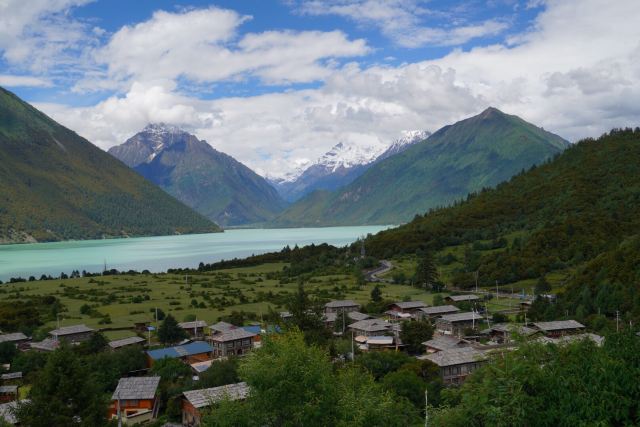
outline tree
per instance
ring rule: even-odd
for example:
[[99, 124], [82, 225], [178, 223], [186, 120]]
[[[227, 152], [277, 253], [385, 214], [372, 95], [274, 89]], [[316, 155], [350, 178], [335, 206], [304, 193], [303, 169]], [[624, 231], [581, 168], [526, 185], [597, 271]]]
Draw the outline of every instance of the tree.
[[307, 343], [325, 344], [328, 340], [330, 336], [330, 331], [324, 326], [322, 307], [318, 300], [314, 300], [310, 299], [306, 292], [301, 281], [298, 285], [297, 292], [289, 298], [286, 305], [287, 309], [292, 315], [292, 326], [303, 332]]
[[170, 314], [168, 314], [162, 323], [158, 330], [158, 338], [162, 344], [171, 344], [176, 343], [184, 339], [188, 336], [186, 332], [179, 326], [175, 318]]
[[33, 427], [66, 426], [102, 426], [108, 424], [105, 415], [107, 411], [107, 404], [104, 394], [100, 392], [89, 370], [79, 357], [65, 345], [51, 353], [43, 369], [36, 377], [30, 392], [30, 402], [18, 405], [17, 417], [21, 424]]
[[334, 330], [335, 332], [344, 333], [345, 331], [346, 326], [350, 323], [347, 314], [342, 310], [337, 313], [336, 319], [334, 323]]
[[551, 286], [544, 276], [541, 276], [538, 280], [536, 284], [534, 290], [535, 295], [546, 294], [551, 291], [552, 287]]
[[2, 342], [0, 345], [0, 363], [12, 363], [13, 359], [18, 353], [16, 345], [10, 342]]
[[394, 392], [397, 396], [406, 398], [415, 406], [421, 409], [424, 405], [424, 395], [426, 384], [414, 373], [408, 370], [401, 369], [397, 371], [389, 373], [383, 377], [381, 383], [384, 389]]
[[382, 301], [382, 293], [380, 289], [379, 285], [376, 284], [372, 290], [370, 295], [371, 297], [371, 301], [375, 303]]
[[226, 360], [221, 360], [214, 363], [206, 371], [199, 375], [199, 383], [198, 381], [199, 388], [210, 388], [239, 382], [238, 369], [238, 359], [233, 357]]
[[153, 374], [160, 376], [163, 382], [174, 382], [181, 378], [187, 377], [191, 377], [191, 368], [180, 360], [175, 358], [169, 358], [168, 357], [155, 361], [151, 370]]
[[402, 328], [400, 334], [401, 341], [407, 346], [408, 351], [415, 354], [422, 353], [423, 349], [422, 343], [431, 339], [433, 335], [433, 328], [430, 322], [426, 320], [419, 321], [404, 321], [402, 324]]
[[408, 362], [413, 359], [406, 354], [401, 352], [384, 351], [382, 352], [368, 352], [363, 354], [356, 359], [357, 364], [358, 364], [369, 372], [375, 379], [379, 379], [388, 373], [395, 371]]
[[435, 260], [431, 252], [426, 252], [422, 257], [417, 265], [414, 282], [414, 286], [427, 290], [431, 290], [433, 286], [438, 280], [439, 275], [436, 267]]

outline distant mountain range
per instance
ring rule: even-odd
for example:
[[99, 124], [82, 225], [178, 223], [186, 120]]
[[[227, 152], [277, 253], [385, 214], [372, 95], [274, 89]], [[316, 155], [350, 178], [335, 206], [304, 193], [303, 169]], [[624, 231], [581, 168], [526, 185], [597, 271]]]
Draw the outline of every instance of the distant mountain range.
[[115, 159], [72, 131], [60, 125], [10, 92], [0, 88], [0, 241], [5, 243], [150, 235], [220, 231], [216, 225], [156, 187]]
[[364, 147], [339, 143], [308, 167], [300, 169], [282, 178], [270, 178], [269, 182], [274, 185], [282, 197], [289, 202], [294, 202], [306, 195], [316, 190], [336, 190], [352, 182], [374, 164], [395, 154], [399, 154], [411, 145], [427, 138], [431, 134], [426, 131], [408, 131], [387, 147]]
[[286, 203], [266, 180], [235, 159], [214, 149], [206, 142], [177, 127], [163, 124], [151, 124], [122, 144], [108, 150], [111, 154], [178, 199], [221, 226], [234, 226], [267, 221], [283, 210]]
[[411, 144], [399, 153], [375, 162], [351, 183], [335, 191], [316, 191], [307, 195], [288, 208], [271, 223], [275, 226], [316, 226], [370, 224], [393, 224], [405, 222], [431, 208], [447, 205], [485, 187], [493, 187], [532, 165], [540, 164], [563, 151], [570, 144], [565, 140], [515, 116], [505, 114], [494, 108], [489, 108], [480, 114], [441, 129], [422, 142]]

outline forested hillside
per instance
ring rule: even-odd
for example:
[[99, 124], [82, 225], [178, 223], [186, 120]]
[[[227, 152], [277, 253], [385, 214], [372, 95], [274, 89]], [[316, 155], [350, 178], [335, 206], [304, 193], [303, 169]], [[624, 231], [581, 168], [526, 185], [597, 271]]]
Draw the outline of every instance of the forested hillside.
[[568, 145], [567, 141], [515, 116], [506, 114], [494, 108], [490, 108], [478, 115], [444, 127], [425, 140], [412, 145], [401, 153], [383, 160], [369, 168], [365, 173], [350, 184], [336, 192], [307, 195], [285, 211], [273, 222], [279, 226], [293, 226], [375, 224], [397, 224], [411, 220], [416, 213], [421, 213], [431, 208], [448, 205], [472, 192], [497, 185], [535, 164], [539, 164], [563, 151]]
[[55, 122], [8, 91], [0, 89], [0, 242], [47, 241], [141, 235], [151, 235], [219, 231], [217, 226], [164, 192], [88, 141]]
[[491, 190], [483, 191], [452, 207], [432, 211], [399, 228], [382, 232], [367, 240], [367, 252], [382, 258], [425, 251], [437, 251], [446, 247], [484, 242], [495, 243], [496, 250], [483, 251], [470, 274], [478, 269], [480, 285], [506, 284], [525, 279], [536, 279], [556, 270], [576, 271], [566, 283], [566, 292], [556, 305], [534, 307], [533, 312], [542, 317], [553, 317], [556, 313], [575, 312], [582, 317], [592, 313], [613, 314], [618, 310], [635, 318], [640, 317], [640, 234], [640, 128], [613, 131], [595, 140], [588, 139], [576, 144], [555, 159], [521, 174]]

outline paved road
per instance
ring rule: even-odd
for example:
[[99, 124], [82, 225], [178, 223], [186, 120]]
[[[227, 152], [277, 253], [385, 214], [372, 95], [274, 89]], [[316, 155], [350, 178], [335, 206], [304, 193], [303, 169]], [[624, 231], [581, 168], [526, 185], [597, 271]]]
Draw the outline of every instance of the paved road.
[[390, 261], [386, 260], [382, 260], [379, 262], [383, 265], [365, 273], [365, 280], [369, 282], [391, 282], [390, 280], [381, 278], [377, 275], [383, 274], [393, 269], [393, 265]]

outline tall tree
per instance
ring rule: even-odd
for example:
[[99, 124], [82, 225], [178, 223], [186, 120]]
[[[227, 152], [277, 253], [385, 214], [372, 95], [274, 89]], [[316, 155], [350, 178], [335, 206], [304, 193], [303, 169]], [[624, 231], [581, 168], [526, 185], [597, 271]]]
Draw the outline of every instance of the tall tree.
[[331, 332], [325, 327], [323, 319], [322, 306], [318, 300], [311, 299], [306, 292], [303, 284], [299, 281], [297, 292], [290, 297], [286, 305], [287, 309], [292, 315], [292, 326], [296, 327], [303, 332], [307, 343], [325, 344], [329, 338]]
[[175, 318], [170, 314], [165, 318], [158, 331], [158, 338], [162, 344], [171, 344], [176, 343], [186, 338], [187, 338], [187, 334], [178, 324]]
[[34, 427], [67, 426], [101, 426], [107, 424], [106, 416], [107, 404], [104, 394], [100, 392], [86, 364], [69, 347], [63, 346], [51, 354], [43, 370], [37, 375], [30, 392], [29, 401], [18, 406], [17, 417], [22, 425]]
[[382, 299], [382, 294], [379, 285], [376, 284], [374, 288], [372, 290], [370, 295], [371, 299], [372, 302], [377, 303], [381, 301]]
[[402, 343], [406, 345], [409, 352], [415, 354], [420, 353], [424, 350], [422, 343], [432, 338], [433, 334], [433, 328], [430, 322], [426, 320], [420, 321], [403, 321], [400, 336]]
[[434, 258], [432, 252], [425, 252], [420, 259], [416, 269], [414, 282], [415, 286], [427, 290], [431, 290], [438, 286], [437, 284], [439, 276]]

